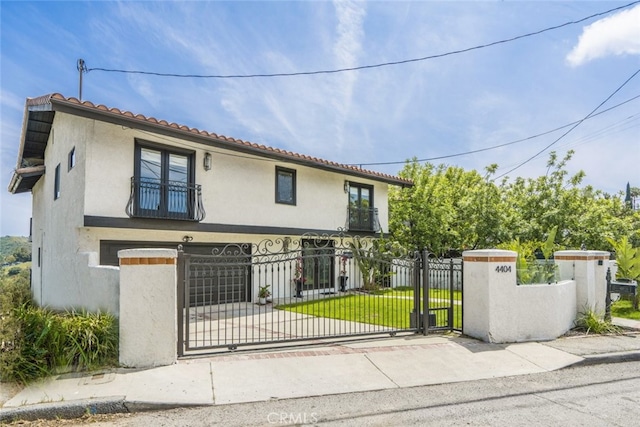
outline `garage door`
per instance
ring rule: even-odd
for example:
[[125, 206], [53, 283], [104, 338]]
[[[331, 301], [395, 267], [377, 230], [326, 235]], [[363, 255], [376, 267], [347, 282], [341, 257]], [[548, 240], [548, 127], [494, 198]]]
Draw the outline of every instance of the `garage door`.
[[228, 247], [218, 248], [216, 256], [192, 254], [187, 258], [186, 270], [189, 286], [189, 302], [191, 307], [228, 303], [251, 301], [250, 289], [248, 285], [251, 281], [251, 254], [238, 253], [238, 244]]
[[[231, 256], [231, 246], [236, 254], [238, 247], [252, 247], [248, 245], [238, 245], [194, 243], [183, 243], [183, 249], [185, 253], [193, 255], [193, 261], [189, 270], [189, 298], [190, 306], [198, 306], [236, 302], [251, 301], [251, 294], [249, 286], [251, 270], [250, 266], [251, 262], [250, 254], [242, 255], [243, 263], [235, 259], [228, 263], [224, 262], [226, 254]], [[117, 251], [124, 249], [149, 248], [177, 248], [177, 244], [173, 242], [116, 241], [104, 241], [100, 242], [100, 265], [119, 265]], [[223, 257], [218, 256], [215, 263], [210, 262], [209, 256], [214, 250]]]

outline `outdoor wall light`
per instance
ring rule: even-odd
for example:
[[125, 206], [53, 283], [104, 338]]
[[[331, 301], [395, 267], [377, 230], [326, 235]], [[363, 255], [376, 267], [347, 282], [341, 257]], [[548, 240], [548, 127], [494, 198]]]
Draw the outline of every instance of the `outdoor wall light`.
[[344, 183], [344, 192], [347, 193], [348, 193], [350, 188], [349, 183], [349, 181], [345, 180]]
[[211, 154], [207, 152], [207, 153], [204, 154], [203, 166], [205, 171], [209, 171], [211, 169], [212, 165], [212, 158]]
[[186, 235], [184, 236], [183, 236], [182, 240], [185, 242], [191, 242], [193, 240], [193, 236]]

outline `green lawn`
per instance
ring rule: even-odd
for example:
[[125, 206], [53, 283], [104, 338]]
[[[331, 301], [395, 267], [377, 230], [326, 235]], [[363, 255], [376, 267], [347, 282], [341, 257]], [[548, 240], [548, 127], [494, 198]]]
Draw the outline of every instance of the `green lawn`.
[[[388, 289], [383, 289], [373, 292], [373, 294], [378, 295], [392, 296], [413, 298], [414, 292], [412, 288], [406, 287], [398, 287], [400, 288]], [[430, 289], [430, 298], [437, 299], [444, 299], [449, 300], [449, 291], [447, 290]], [[454, 301], [462, 301], [462, 292], [458, 291], [453, 291], [453, 297]], [[422, 295], [422, 288], [421, 290], [421, 297]]]
[[619, 300], [621, 301], [614, 302], [611, 306], [611, 314], [613, 317], [628, 318], [626, 319], [640, 320], [640, 310], [634, 310], [632, 307], [632, 302], [627, 300]]
[[387, 298], [376, 295], [353, 294], [349, 295], [322, 299], [290, 304], [280, 305], [276, 308], [307, 315], [351, 321], [398, 328], [399, 329], [409, 328], [409, 314], [413, 308], [413, 303], [412, 299], [396, 298]]
[[[410, 314], [413, 310], [413, 290], [400, 289], [402, 290], [387, 290], [379, 291], [373, 294], [354, 294], [289, 304], [280, 305], [275, 308], [313, 316], [365, 323], [402, 329], [410, 328]], [[442, 325], [446, 323], [447, 310], [434, 310], [437, 317], [437, 325]], [[456, 318], [454, 322], [456, 328], [461, 328], [460, 321]], [[460, 300], [462, 295], [458, 292], [454, 295], [454, 299]], [[436, 294], [432, 293], [432, 298], [442, 298]], [[420, 305], [422, 311], [422, 301]]]

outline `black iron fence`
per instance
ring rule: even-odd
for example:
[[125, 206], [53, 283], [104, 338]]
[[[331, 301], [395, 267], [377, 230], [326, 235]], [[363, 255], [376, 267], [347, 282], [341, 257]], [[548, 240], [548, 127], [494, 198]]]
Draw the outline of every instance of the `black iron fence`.
[[[285, 238], [263, 241], [258, 244], [230, 245], [209, 255], [179, 254], [178, 306], [179, 355], [228, 350], [250, 345], [273, 345], [294, 341], [326, 339], [379, 334], [415, 333], [423, 330], [424, 323], [415, 321], [415, 313], [424, 312], [424, 306], [435, 318], [427, 327], [438, 329], [461, 329], [461, 264], [456, 262], [453, 269], [441, 274], [431, 260], [427, 263], [432, 269], [424, 275], [422, 256], [388, 244], [383, 240], [339, 235], [305, 235], [299, 238]], [[429, 291], [424, 285], [431, 283], [435, 287]], [[453, 278], [459, 286], [448, 282]]]

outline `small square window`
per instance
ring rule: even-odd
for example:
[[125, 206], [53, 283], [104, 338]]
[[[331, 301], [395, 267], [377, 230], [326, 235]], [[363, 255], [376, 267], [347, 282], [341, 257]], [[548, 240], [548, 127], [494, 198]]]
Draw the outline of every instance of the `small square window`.
[[54, 200], [58, 199], [60, 196], [60, 164], [58, 164], [55, 169], [54, 184]]
[[296, 171], [279, 167], [276, 167], [276, 203], [295, 205], [296, 203]]
[[70, 170], [74, 167], [76, 162], [76, 158], [75, 147], [73, 147], [69, 153], [68, 158], [68, 170]]

